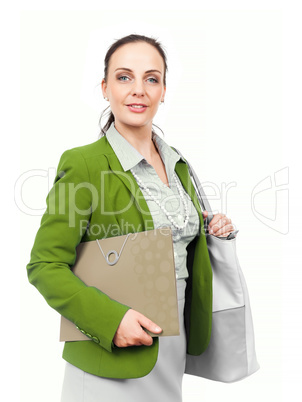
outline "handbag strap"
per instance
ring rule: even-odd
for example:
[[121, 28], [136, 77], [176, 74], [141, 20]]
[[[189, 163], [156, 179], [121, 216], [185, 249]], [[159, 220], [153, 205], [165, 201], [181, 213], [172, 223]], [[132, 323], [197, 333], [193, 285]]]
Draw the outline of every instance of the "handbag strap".
[[185, 161], [188, 166], [189, 171], [195, 190], [201, 207], [203, 211], [207, 211], [208, 212], [208, 216], [206, 219], [206, 224], [207, 226], [214, 216], [210, 205], [202, 186], [192, 166], [183, 156], [179, 150], [174, 147], [172, 147]]
[[[205, 225], [206, 231], [208, 226], [214, 215], [213, 214], [212, 210], [205, 193], [201, 184], [193, 168], [189, 162], [183, 156], [179, 150], [174, 147], [171, 147], [181, 156], [188, 166], [189, 171], [199, 202], [201, 207], [204, 212], [205, 209], [208, 213], [208, 217], [205, 220]], [[227, 240], [234, 239], [239, 231], [240, 230], [236, 230], [232, 232], [226, 237], [219, 237], [220, 239]]]

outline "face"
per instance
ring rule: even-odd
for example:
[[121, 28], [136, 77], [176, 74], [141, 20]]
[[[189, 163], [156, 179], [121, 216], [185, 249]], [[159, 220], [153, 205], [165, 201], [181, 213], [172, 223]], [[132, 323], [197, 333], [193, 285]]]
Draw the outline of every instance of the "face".
[[[137, 42], [124, 45], [117, 49], [110, 58], [107, 75], [107, 82], [102, 81], [102, 89], [104, 97], [109, 98], [110, 106], [115, 118], [115, 125], [120, 128], [127, 126], [138, 127], [145, 126], [152, 129], [152, 121], [157, 111], [161, 101], [163, 101], [166, 89], [163, 82], [164, 76], [164, 62], [159, 52], [150, 44], [143, 42]], [[140, 104], [144, 107], [128, 106], [135, 104]]]

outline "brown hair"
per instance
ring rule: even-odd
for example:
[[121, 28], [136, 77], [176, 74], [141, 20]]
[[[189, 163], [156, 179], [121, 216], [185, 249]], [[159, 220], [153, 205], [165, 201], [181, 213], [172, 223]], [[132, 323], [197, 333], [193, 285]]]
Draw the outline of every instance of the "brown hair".
[[[168, 71], [166, 54], [161, 44], [158, 40], [151, 37], [147, 37], [142, 35], [132, 34], [119, 39], [111, 45], [106, 54], [104, 61], [104, 78], [105, 82], [107, 81], [108, 67], [110, 59], [112, 55], [117, 49], [123, 45], [130, 43], [139, 42], [145, 42], [155, 47], [158, 51], [162, 57], [164, 62], [164, 73], [163, 82], [166, 87], [166, 72]], [[108, 120], [103, 128], [101, 125], [101, 120], [104, 113], [110, 106], [109, 106], [105, 109], [104, 109], [99, 120], [99, 124], [101, 129], [100, 137], [106, 134], [106, 132], [109, 128], [112, 122], [115, 120], [112, 111], [110, 111]], [[157, 127], [154, 123], [153, 125]]]

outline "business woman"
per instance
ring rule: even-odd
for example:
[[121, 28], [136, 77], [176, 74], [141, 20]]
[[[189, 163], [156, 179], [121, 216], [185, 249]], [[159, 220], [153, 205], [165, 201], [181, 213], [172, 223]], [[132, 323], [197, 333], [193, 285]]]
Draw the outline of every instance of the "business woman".
[[[152, 129], [153, 119], [165, 97], [167, 64], [166, 55], [160, 43], [155, 39], [139, 35], [129, 35], [114, 42], [106, 54], [102, 91], [111, 108], [109, 119], [103, 129], [101, 138], [91, 144], [67, 150], [61, 156], [54, 184], [47, 197], [47, 208], [36, 236], [27, 270], [29, 280], [43, 296], [51, 307], [71, 321], [87, 336], [87, 341], [65, 342], [63, 354], [66, 363], [61, 402], [132, 401], [140, 400], [173, 402], [182, 401], [182, 380], [185, 370], [186, 354], [199, 355], [208, 347], [211, 331], [212, 303], [212, 272], [206, 242], [204, 221], [208, 212], [202, 212], [190, 177], [186, 161]], [[151, 337], [144, 328], [156, 334], [161, 332], [156, 323], [130, 307], [118, 302], [96, 288], [87, 286], [70, 271], [76, 260], [76, 247], [81, 242], [154, 229], [162, 226], [170, 226], [172, 230], [180, 326], [180, 336]], [[207, 229], [216, 236], [228, 236], [234, 229], [231, 220], [223, 214], [215, 214]]]

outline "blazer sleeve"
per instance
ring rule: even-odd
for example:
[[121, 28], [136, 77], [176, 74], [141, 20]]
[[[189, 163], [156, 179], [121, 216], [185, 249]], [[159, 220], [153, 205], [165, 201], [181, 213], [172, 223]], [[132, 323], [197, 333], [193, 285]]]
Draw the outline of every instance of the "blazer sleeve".
[[76, 260], [76, 247], [80, 243], [86, 228], [83, 223], [89, 221], [92, 209], [94, 189], [89, 177], [89, 172], [85, 161], [79, 150], [71, 149], [63, 153], [60, 160], [54, 184], [46, 199], [47, 207], [41, 221], [40, 227], [36, 235], [29, 262], [26, 267], [29, 282], [36, 287], [50, 306], [73, 323], [95, 342], [110, 352], [115, 346], [112, 341], [118, 326], [124, 315], [131, 307], [118, 302], [94, 287], [85, 285], [71, 270]]

